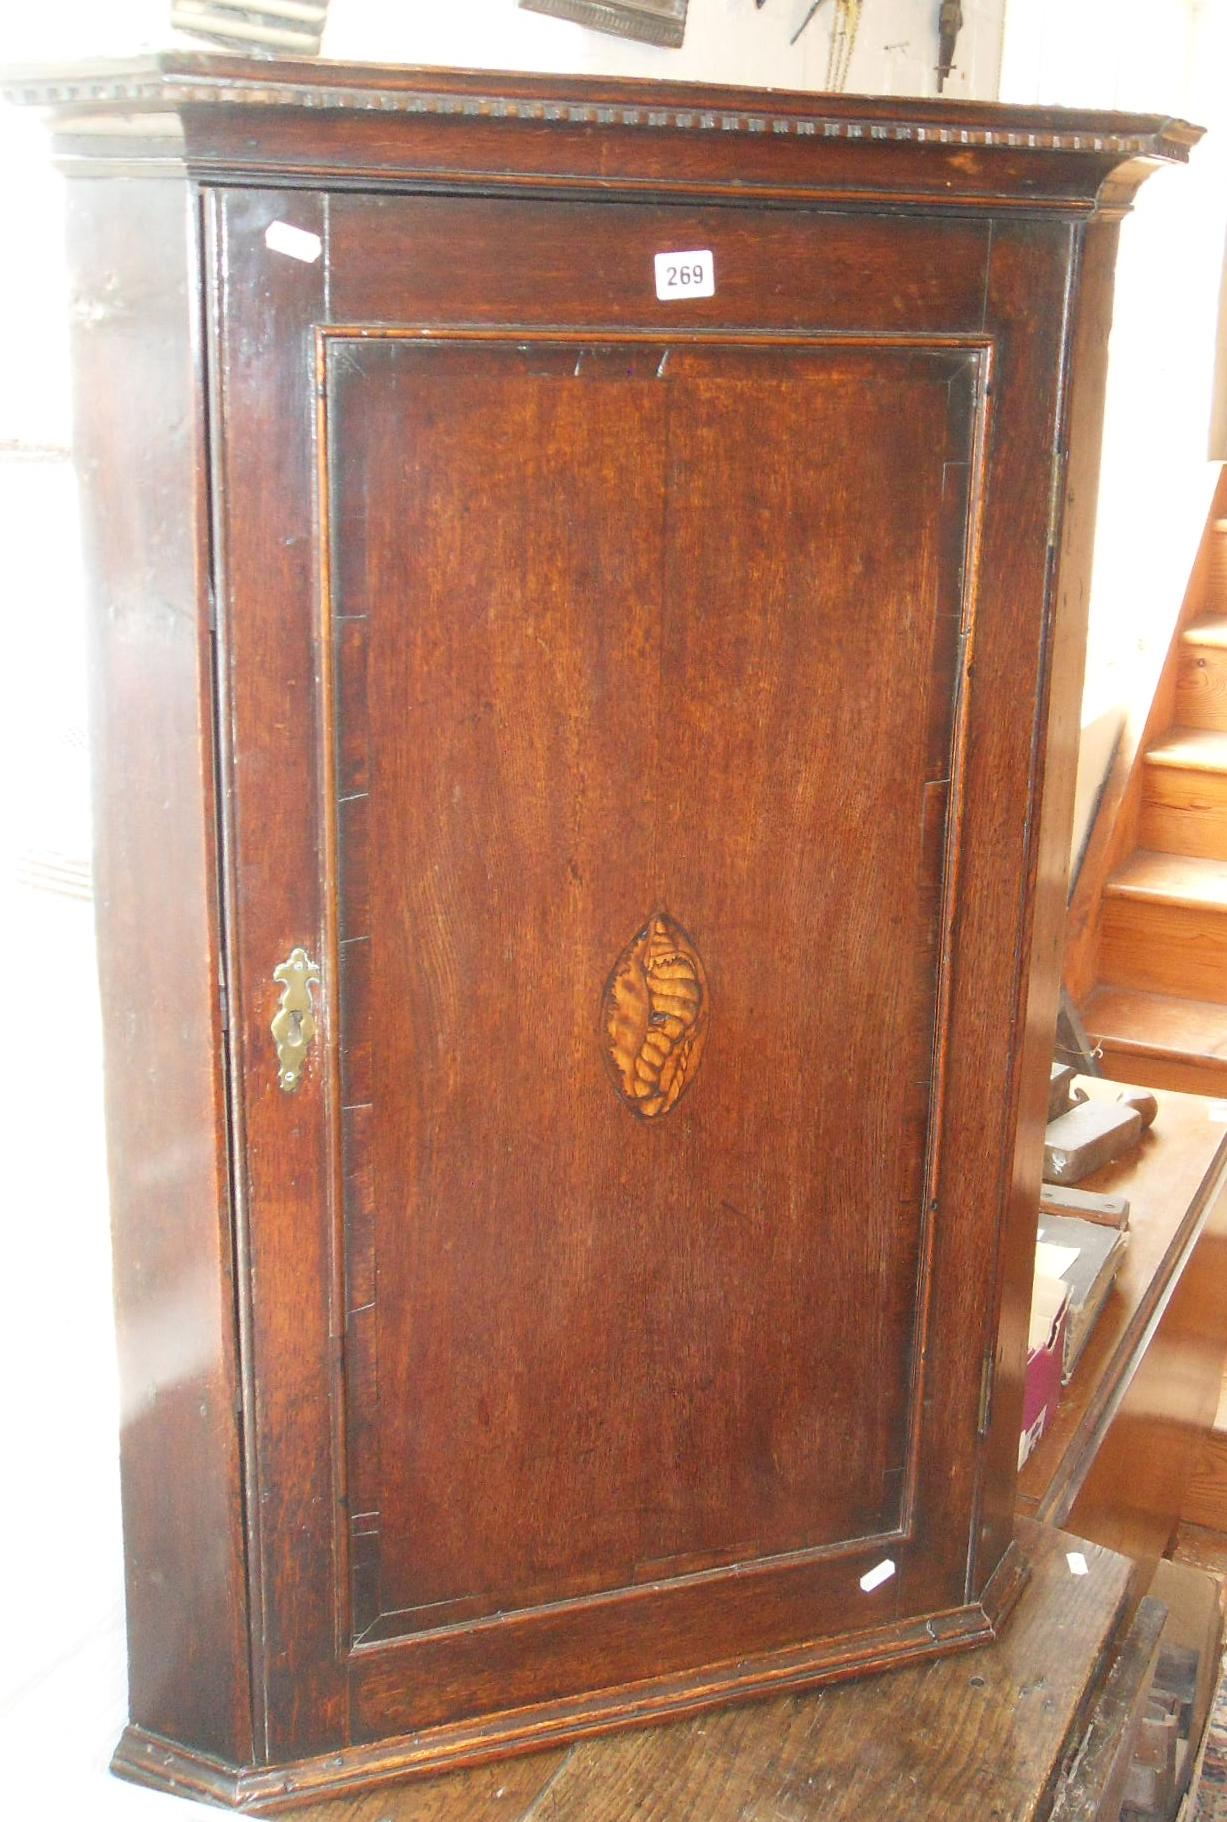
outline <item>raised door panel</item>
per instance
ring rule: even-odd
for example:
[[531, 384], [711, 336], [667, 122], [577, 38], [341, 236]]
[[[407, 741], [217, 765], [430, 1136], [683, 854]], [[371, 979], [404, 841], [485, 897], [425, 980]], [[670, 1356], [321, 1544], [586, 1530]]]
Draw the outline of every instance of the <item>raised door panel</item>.
[[[791, 1557], [798, 1572], [832, 1550], [906, 1531], [941, 977], [941, 933], [978, 355], [955, 350], [345, 334], [323, 339], [327, 601], [339, 1018], [335, 1030], [347, 1256], [346, 1439], [352, 1521], [353, 1632], [371, 1642], [468, 1626], [571, 1601], [578, 1632], [594, 1597]], [[713, 1655], [738, 1642], [714, 1627]]]

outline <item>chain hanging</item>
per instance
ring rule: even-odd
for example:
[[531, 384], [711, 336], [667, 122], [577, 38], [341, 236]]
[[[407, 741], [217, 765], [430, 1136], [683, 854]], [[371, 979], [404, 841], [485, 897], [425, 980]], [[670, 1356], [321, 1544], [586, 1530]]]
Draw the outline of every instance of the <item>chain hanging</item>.
[[846, 87], [861, 16], [862, 0], [835, 0], [835, 10], [829, 47], [826, 86], [828, 92], [842, 93]]

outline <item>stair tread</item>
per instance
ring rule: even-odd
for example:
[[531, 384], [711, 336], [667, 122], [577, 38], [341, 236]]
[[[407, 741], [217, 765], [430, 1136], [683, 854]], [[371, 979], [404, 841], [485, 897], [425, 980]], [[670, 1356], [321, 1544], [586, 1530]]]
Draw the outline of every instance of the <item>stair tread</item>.
[[1227, 772], [1227, 730], [1175, 728], [1170, 731], [1167, 738], [1147, 749], [1145, 756], [1148, 763], [1212, 772]]
[[1101, 986], [1093, 991], [1084, 1009], [1084, 1021], [1091, 1035], [1099, 1041], [1110, 1041], [1116, 1049], [1183, 1060], [1204, 1059], [1208, 1064], [1227, 1061], [1227, 1004], [1185, 999], [1138, 989]]
[[1140, 849], [1110, 878], [1105, 888], [1105, 896], [1200, 908], [1227, 910], [1227, 860], [1207, 858]]
[[1182, 638], [1184, 643], [1196, 646], [1208, 646], [1227, 650], [1227, 614], [1213, 614], [1190, 624], [1183, 629]]

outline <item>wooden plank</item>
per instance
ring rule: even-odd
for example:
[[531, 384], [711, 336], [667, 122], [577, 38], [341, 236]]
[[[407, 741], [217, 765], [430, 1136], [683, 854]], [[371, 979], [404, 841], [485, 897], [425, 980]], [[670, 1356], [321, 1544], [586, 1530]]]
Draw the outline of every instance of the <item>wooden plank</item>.
[[292, 1811], [297, 1822], [531, 1822], [545, 1822], [550, 1811], [539, 1807], [576, 1748], [561, 1748], [434, 1778], [381, 1788]]
[[1139, 821], [1138, 840], [1143, 847], [1210, 858], [1227, 859], [1227, 733], [1202, 729], [1183, 731], [1146, 753], [1143, 804]]
[[1148, 751], [1137, 840], [1142, 847], [1159, 847], [1177, 855], [1200, 855], [1212, 861], [1227, 856], [1227, 734], [1209, 729], [1188, 729]]
[[1158, 768], [1216, 774], [1227, 773], [1227, 735], [1214, 730], [1191, 730], [1175, 729], [1167, 739], [1151, 747], [1146, 754], [1147, 764]]
[[[407, 1007], [400, 1025], [385, 1023], [370, 1145], [378, 1197], [382, 1574], [390, 1637], [480, 1616], [891, 1530], [898, 1521], [930, 1098], [943, 833], [917, 816], [930, 780], [950, 772], [957, 623], [899, 603], [936, 601], [944, 579], [927, 552], [941, 510], [950, 361], [912, 351], [721, 351], [430, 345], [406, 339], [343, 345], [330, 362], [336, 575], [348, 607], [370, 611], [370, 678], [359, 699], [372, 731], [370, 881], [342, 854], [341, 925], [370, 891], [375, 1003]], [[622, 1080], [589, 1067], [594, 1019], [613, 968], [652, 912], [665, 950], [711, 966], [724, 1044], [720, 1074], [694, 1067], [684, 1123], [610, 1117]], [[880, 589], [849, 616], [838, 549], [864, 546], [876, 521]], [[841, 1099], [825, 1061], [838, 1046], [849, 1081], [865, 1080], [888, 1045], [899, 1067], [871, 1102]], [[772, 416], [774, 462], [756, 484], [752, 537], [739, 536], [750, 437]], [[844, 957], [855, 994], [801, 995], [796, 988], [829, 946]], [[835, 705], [851, 692], [881, 735], [849, 761]], [[840, 486], [848, 461], [823, 458], [851, 422], [874, 455], [856, 487]], [[522, 981], [550, 984], [548, 1033], [538, 992], [511, 992], [493, 958], [512, 939]], [[917, 497], [907, 536], [892, 542], [879, 527], [906, 484]], [[829, 867], [876, 814], [883, 834], [861, 860]], [[889, 1240], [850, 1210], [890, 1208]], [[651, 1319], [652, 1298], [669, 1308], [667, 1332]], [[500, 1344], [473, 1348], [473, 1324]]]
[[1122, 1056], [1134, 1053], [1181, 1064], [1227, 1065], [1227, 1018], [1220, 1003], [1106, 986], [1097, 991], [1086, 1007], [1087, 1029], [1095, 1039], [1116, 1049]]
[[1146, 1055], [1128, 1047], [1115, 1048], [1113, 1040], [1105, 1039], [1101, 1043], [1100, 1065], [1104, 1077], [1114, 1082], [1189, 1095], [1208, 1096], [1227, 1096], [1227, 1061], [1216, 1062], [1201, 1058], [1182, 1061]]
[[[998, 1643], [973, 1655], [808, 1694], [720, 1710], [677, 1725], [634, 1731], [518, 1765], [461, 1774], [354, 1802], [333, 1802], [298, 1812], [305, 1822], [475, 1822], [491, 1815], [517, 1822], [666, 1822], [685, 1815], [711, 1822], [865, 1822], [865, 1818], [923, 1816], [927, 1822], [981, 1822], [990, 1809], [997, 1822], [1032, 1822], [1046, 1814], [1048, 1794], [1097, 1694], [1127, 1612], [1129, 1565], [1116, 1555], [1024, 1520], [1023, 1541], [1032, 1566], [1032, 1580]], [[1081, 1550], [1089, 1573], [1072, 1574], [1066, 1553]]]
[[1171, 118], [934, 100], [753, 92], [743, 88], [554, 75], [397, 69], [176, 53], [13, 77], [5, 91], [22, 102], [58, 102], [71, 111], [71, 143], [77, 151], [93, 130], [105, 135], [116, 112], [151, 134], [182, 108], [188, 158], [216, 179], [226, 174], [310, 173], [310, 179], [359, 174], [365, 182], [474, 180], [487, 186], [630, 189], [650, 181], [659, 192], [840, 198], [863, 204], [910, 199], [947, 211], [992, 203], [1003, 211], [1121, 214], [1158, 159], [1186, 160], [1201, 131]]
[[1144, 1598], [1094, 1709], [1070, 1773], [1058, 1791], [1051, 1811], [1051, 1822], [1116, 1822], [1135, 1748], [1147, 1694], [1151, 1686], [1167, 1614], [1160, 1600]]
[[251, 1750], [227, 1171], [218, 941], [207, 576], [207, 515], [199, 466], [203, 437], [192, 303], [195, 214], [184, 184], [102, 181], [69, 191], [74, 259], [74, 366], [80, 409], [76, 450], [93, 593], [89, 618], [96, 894], [116, 1309], [123, 1427], [121, 1447], [131, 1714], [153, 1732], [194, 1740], [204, 1751], [242, 1760]]
[[[218, 503], [218, 683], [226, 789], [231, 1018], [247, 1406], [250, 1547], [257, 1612], [252, 1649], [258, 1761], [266, 1751], [289, 1757], [326, 1746], [347, 1731], [344, 1678], [334, 1659], [337, 1627], [334, 1587], [349, 1585], [332, 1444], [340, 1302], [328, 1184], [330, 1165], [317, 1114], [333, 1085], [318, 1044], [292, 1097], [279, 1087], [268, 1026], [278, 1001], [272, 971], [298, 944], [320, 959], [325, 913], [316, 770], [308, 762], [318, 659], [309, 609], [316, 583], [312, 536], [314, 390], [309, 328], [325, 315], [323, 265], [272, 255], [263, 236], [278, 218], [323, 236], [327, 204], [320, 195], [248, 190], [212, 199], [209, 281], [217, 324], [210, 352], [214, 387], [213, 454]], [[268, 1734], [259, 1737], [264, 1703]]]
[[1142, 807], [1138, 824], [1138, 840], [1147, 847], [1210, 858], [1227, 858], [1227, 807], [1196, 788], [1186, 786], [1176, 773], [1177, 784], [1170, 786], [1166, 780], [1156, 787]]
[[[1160, 900], [1111, 896], [1105, 901], [1100, 966], [1104, 983], [1159, 992], [1172, 996], [1188, 996], [1210, 1004], [1219, 993], [1227, 992], [1227, 904], [1193, 907]], [[1227, 1007], [1221, 1016], [1227, 1023]]]
[[1177, 670], [1176, 715], [1179, 725], [1191, 728], [1214, 729], [1227, 732], [1227, 619], [1217, 617], [1198, 622], [1186, 628], [1182, 637]]
[[[938, 217], [809, 215], [799, 212], [731, 214], [727, 208], [641, 205], [617, 212], [589, 205], [468, 197], [339, 195], [331, 200], [332, 319], [339, 323], [431, 323], [440, 317], [439, 268], [448, 270], [446, 310], [450, 321], [607, 327], [619, 322], [643, 324], [661, 316], [652, 288], [653, 253], [665, 247], [713, 248], [720, 269], [716, 295], [686, 303], [686, 327], [775, 329], [799, 335], [819, 324], [829, 333], [975, 334], [980, 328], [989, 237], [984, 222], [955, 223]], [[774, 274], [769, 288], [761, 282], [764, 269]]]
[[1132, 899], [1168, 905], [1227, 910], [1227, 862], [1138, 849], [1108, 885], [1108, 896]]
[[[992, 668], [1005, 657], [1015, 677], [1039, 677], [1032, 739], [1042, 792], [1038, 816], [1029, 809], [1026, 863], [1030, 903], [1015, 1002], [1007, 1015], [1018, 1064], [996, 1091], [1014, 1105], [1007, 1216], [998, 1233], [996, 1281], [985, 1302], [998, 1298], [996, 1339], [987, 1342], [992, 1374], [991, 1420], [981, 1477], [977, 1575], [997, 1560], [1013, 1522], [1033, 1265], [1034, 1215], [1038, 1200], [1049, 1074], [1059, 1005], [1091, 552], [1117, 229], [1115, 223], [1097, 222], [1070, 237], [1063, 253], [1039, 224], [1008, 234], [996, 231], [986, 301], [987, 319], [1000, 321], [994, 410], [1019, 412], [1020, 431], [994, 436], [988, 488], [1017, 487], [1018, 508], [1009, 515], [990, 515], [985, 527], [980, 584], [989, 605], [1007, 577], [1018, 602], [1039, 602], [1048, 628], [1036, 673], [1030, 655], [982, 642], [978, 628], [973, 634], [973, 696], [987, 687], [1010, 692], [1010, 678]], [[1017, 810], [1002, 781], [1022, 760], [1004, 725], [972, 730], [986, 757], [981, 858], [997, 851]], [[970, 951], [991, 944], [993, 884], [980, 873], [960, 910], [961, 939]], [[1058, 359], [1077, 375], [1071, 393], [1044, 392], [1029, 375]], [[949, 1299], [936, 1324], [939, 1338], [980, 1320], [969, 1301]], [[946, 1151], [961, 1175], [978, 1142], [966, 1124], [952, 1123]], [[973, 1069], [976, 1050], [956, 1033], [947, 1069], [952, 1089]], [[1020, 433], [1031, 449], [1030, 472], [1008, 481]], [[1002, 1019], [986, 994], [977, 1007], [981, 1020]], [[947, 1371], [940, 1341], [933, 1363], [935, 1378]], [[1047, 499], [1037, 484], [1047, 472]]]

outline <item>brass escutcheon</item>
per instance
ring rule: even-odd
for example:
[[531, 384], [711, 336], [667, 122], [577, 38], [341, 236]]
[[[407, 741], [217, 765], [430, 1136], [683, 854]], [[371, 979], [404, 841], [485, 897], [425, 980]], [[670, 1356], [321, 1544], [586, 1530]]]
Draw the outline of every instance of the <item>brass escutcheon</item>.
[[320, 983], [320, 970], [302, 947], [295, 947], [287, 959], [273, 970], [273, 979], [283, 986], [280, 1006], [271, 1023], [271, 1029], [277, 1052], [279, 1070], [278, 1081], [283, 1092], [292, 1092], [298, 1087], [306, 1052], [316, 1029], [310, 989]]

